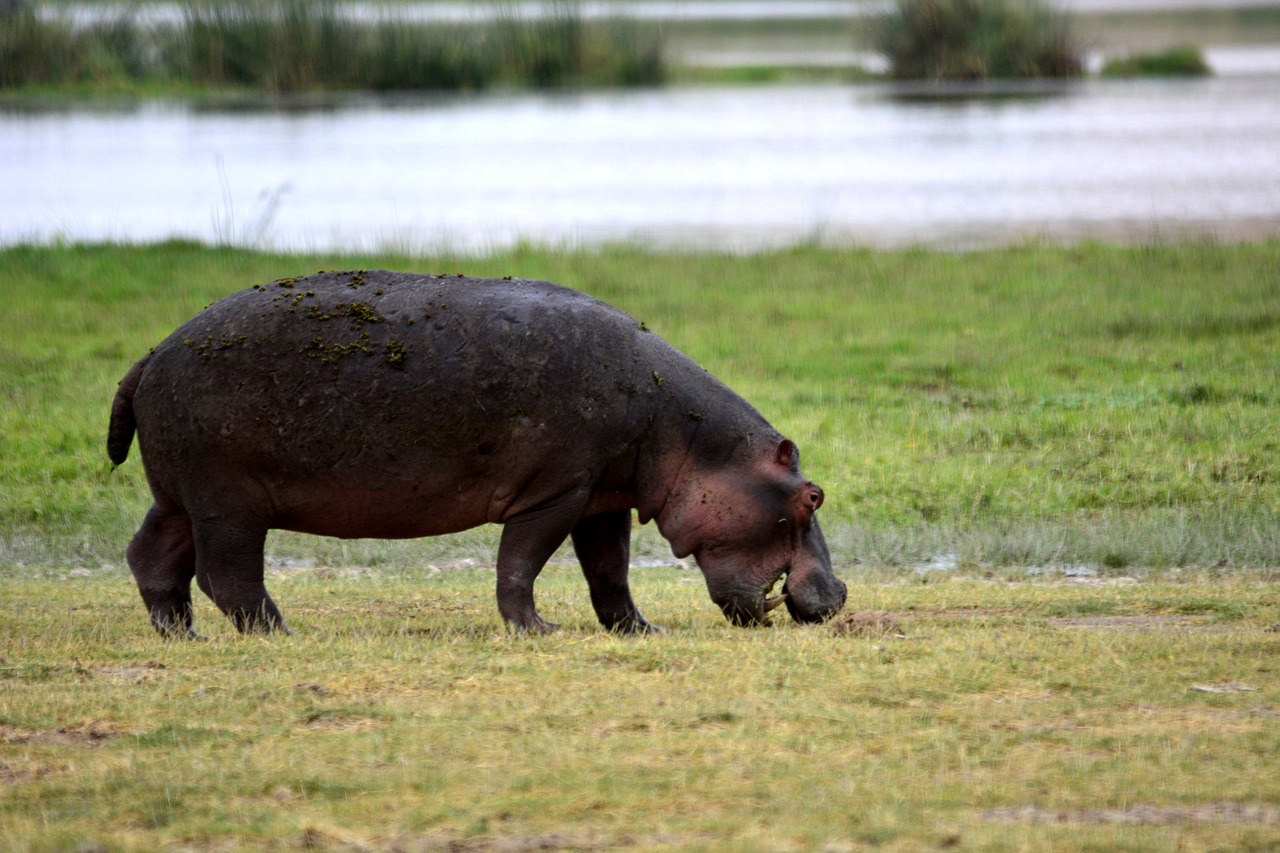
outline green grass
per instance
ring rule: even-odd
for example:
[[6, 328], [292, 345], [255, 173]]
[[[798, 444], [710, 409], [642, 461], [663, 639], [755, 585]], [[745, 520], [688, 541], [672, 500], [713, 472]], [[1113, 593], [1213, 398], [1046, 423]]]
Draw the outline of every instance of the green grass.
[[[0, 252], [0, 564], [116, 565], [149, 500], [137, 455], [113, 473], [104, 451], [107, 412], [116, 382], [146, 350], [212, 300], [250, 284], [321, 269], [372, 267], [548, 278], [590, 292], [632, 313], [734, 387], [802, 447], [805, 469], [828, 493], [821, 515], [839, 563], [906, 563], [948, 553], [964, 564], [1031, 565], [1086, 563], [1122, 571], [1182, 565], [1280, 566], [1280, 459], [1274, 421], [1280, 386], [1274, 355], [1280, 343], [1280, 241], [1244, 245], [1032, 246], [960, 254], [803, 247], [748, 256], [651, 252], [627, 247], [568, 253], [526, 248], [479, 258], [275, 255], [174, 243], [146, 247], [15, 247]], [[351, 542], [279, 534], [270, 543], [274, 558], [329, 564], [404, 565], [455, 558], [491, 559], [493, 532], [482, 530], [461, 537], [411, 543]], [[665, 545], [646, 527], [638, 542], [641, 554], [665, 554]]]
[[[748, 256], [655, 252], [626, 247], [568, 253], [524, 247], [481, 258], [274, 255], [192, 245], [15, 247], [0, 251], [0, 837], [13, 849], [232, 847], [622, 846], [729, 849], [966, 847], [1004, 849], [1270, 849], [1280, 844], [1280, 792], [1271, 769], [1279, 745], [1280, 482], [1274, 428], [1280, 335], [1280, 241], [1246, 245], [1028, 246], [963, 254], [803, 247]], [[668, 632], [651, 638], [612, 638], [597, 627], [580, 572], [562, 552], [538, 583], [539, 607], [564, 629], [541, 640], [508, 637], [493, 604], [492, 531], [399, 544], [273, 535], [268, 583], [296, 635], [244, 639], [197, 593], [197, 623], [208, 643], [164, 643], [152, 633], [121, 553], [148, 500], [137, 456], [111, 474], [102, 445], [114, 382], [137, 356], [210, 301], [248, 284], [327, 267], [378, 267], [552, 278], [621, 305], [737, 388], [803, 448], [806, 469], [828, 492], [822, 513], [853, 610], [889, 612], [900, 632], [851, 634], [845, 624], [746, 630], [730, 627], [707, 598], [699, 573], [663, 566], [632, 572], [638, 605]], [[1027, 564], [1093, 562], [1101, 578], [1027, 580]], [[954, 555], [960, 573], [892, 566], [933, 555]], [[663, 544], [645, 527], [638, 551], [655, 559]]]
[[613, 638], [595, 627], [584, 584], [575, 567], [552, 566], [539, 586], [547, 613], [565, 624], [560, 634], [535, 640], [508, 638], [497, 621], [489, 571], [286, 571], [268, 578], [297, 635], [240, 639], [204, 600], [196, 608], [209, 643], [164, 643], [152, 634], [124, 570], [67, 576], [53, 571], [0, 576], [0, 833], [9, 849], [96, 849], [337, 847], [419, 849], [456, 843], [512, 849], [634, 845], [680, 849], [927, 849], [1273, 849], [1280, 841], [1280, 786], [1272, 770], [1280, 742], [1280, 687], [1275, 670], [1280, 634], [1265, 630], [1280, 618], [1275, 577], [1243, 575], [1121, 585], [1026, 583], [935, 578], [914, 584], [888, 574], [849, 574], [853, 607], [889, 611], [905, 637], [843, 635], [833, 627], [735, 630], [712, 607], [695, 575], [667, 568], [637, 571], [634, 582], [642, 608], [670, 631], [652, 638]]
[[864, 82], [877, 79], [876, 75], [859, 66], [823, 65], [729, 65], [725, 66], [681, 66], [674, 69], [671, 76], [674, 83], [681, 84], [714, 85], [758, 85], [808, 83], [839, 83]]
[[1100, 72], [1105, 77], [1161, 76], [1166, 77], [1183, 77], [1206, 76], [1212, 73], [1200, 49], [1194, 46], [1177, 46], [1153, 53], [1137, 53], [1107, 60]]

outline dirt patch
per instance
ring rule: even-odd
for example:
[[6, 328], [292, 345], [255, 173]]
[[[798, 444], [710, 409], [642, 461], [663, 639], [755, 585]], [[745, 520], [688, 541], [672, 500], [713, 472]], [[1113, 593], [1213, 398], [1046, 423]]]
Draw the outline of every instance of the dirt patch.
[[549, 833], [541, 835], [520, 835], [463, 839], [451, 839], [427, 837], [403, 838], [393, 839], [389, 846], [393, 849], [444, 851], [495, 853], [524, 853], [528, 851], [594, 851], [636, 847], [653, 848], [679, 844], [683, 840], [661, 835], [642, 838], [622, 837], [608, 840], [589, 836], [579, 836], [562, 833]]
[[37, 764], [25, 766], [0, 762], [0, 785], [25, 783], [38, 780], [54, 773], [55, 769], [49, 765]]
[[1214, 633], [1225, 633], [1233, 629], [1228, 626], [1206, 624], [1201, 617], [1178, 615], [1109, 615], [1105, 616], [1088, 616], [1053, 618], [1050, 622], [1056, 627], [1074, 628], [1093, 630], [1133, 631], [1172, 631]]
[[102, 721], [96, 721], [76, 726], [60, 728], [56, 730], [42, 730], [28, 729], [0, 722], [0, 743], [11, 744], [72, 745], [95, 745], [127, 733], [123, 728], [116, 724]]
[[844, 613], [831, 623], [831, 631], [838, 636], [863, 637], [879, 637], [890, 636], [902, 638], [907, 637], [894, 615], [886, 611], [854, 611]]
[[908, 610], [912, 616], [930, 619], [979, 619], [995, 617], [1002, 618], [1013, 617], [1023, 615], [1029, 611], [1025, 608], [991, 608], [976, 607], [972, 608], [951, 608], [915, 609]]
[[104, 664], [92, 667], [90, 671], [95, 677], [99, 677], [136, 683], [142, 683], [150, 680], [167, 667], [162, 663], [154, 660], [138, 663]]
[[1234, 681], [1215, 684], [1207, 684], [1191, 685], [1190, 691], [1214, 694], [1222, 694], [1240, 692], [1257, 692], [1258, 688], [1242, 682]]
[[371, 730], [385, 724], [386, 720], [372, 717], [337, 713], [327, 713], [321, 712], [307, 715], [301, 722], [301, 727], [310, 731], [341, 731], [346, 732]]
[[1065, 810], [1046, 809], [1035, 806], [1020, 806], [981, 811], [978, 815], [984, 820], [1006, 823], [1055, 824], [1089, 824], [1165, 825], [1196, 823], [1280, 825], [1280, 808], [1267, 805], [1229, 802], [1188, 806], [1166, 806], [1138, 805], [1120, 808]]

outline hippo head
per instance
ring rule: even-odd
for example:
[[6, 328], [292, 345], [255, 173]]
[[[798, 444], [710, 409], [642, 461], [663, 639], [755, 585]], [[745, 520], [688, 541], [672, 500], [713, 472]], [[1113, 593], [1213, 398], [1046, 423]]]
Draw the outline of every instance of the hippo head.
[[[687, 493], [683, 509], [684, 535], [673, 541], [677, 555], [692, 554], [703, 572], [711, 598], [735, 625], [764, 624], [767, 612], [784, 603], [795, 622], [820, 623], [837, 613], [846, 601], [846, 586], [832, 572], [830, 556], [815, 513], [824, 501], [822, 489], [804, 477], [799, 468], [799, 453], [794, 443], [785, 438], [772, 445], [737, 455], [734, 463], [696, 478], [698, 486]], [[774, 585], [785, 576], [780, 596], [768, 597]]]

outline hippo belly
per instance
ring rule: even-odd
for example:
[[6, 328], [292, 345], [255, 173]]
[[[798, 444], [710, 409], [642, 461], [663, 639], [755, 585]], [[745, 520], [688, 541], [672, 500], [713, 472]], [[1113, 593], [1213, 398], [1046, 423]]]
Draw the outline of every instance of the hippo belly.
[[154, 353], [133, 399], [143, 456], [153, 486], [191, 511], [251, 512], [269, 527], [344, 537], [403, 538], [454, 532], [488, 522], [501, 522], [562, 492], [593, 487], [612, 461], [627, 456], [642, 426], [627, 414], [648, 391], [633, 382], [633, 320], [571, 291], [555, 292], [559, 302], [552, 310], [541, 290], [534, 299], [520, 283], [351, 272], [275, 283], [228, 297], [175, 332]]

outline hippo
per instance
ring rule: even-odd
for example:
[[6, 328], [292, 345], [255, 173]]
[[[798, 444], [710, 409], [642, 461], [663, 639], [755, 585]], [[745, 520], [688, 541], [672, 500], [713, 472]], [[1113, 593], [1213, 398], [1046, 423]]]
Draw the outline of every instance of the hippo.
[[[264, 542], [270, 528], [345, 538], [413, 538], [457, 532], [487, 523], [502, 525], [496, 570], [497, 609], [516, 633], [542, 633], [555, 629], [535, 609], [534, 582], [544, 565], [566, 538], [572, 539], [599, 623], [610, 632], [653, 632], [633, 600], [628, 581], [631, 521], [654, 522], [677, 558], [694, 557], [712, 600], [734, 625], [760, 625], [781, 604], [798, 623], [821, 623], [843, 607], [847, 587], [835, 576], [817, 517], [824, 491], [801, 474], [799, 451], [743, 399], [632, 316], [582, 293], [550, 282], [357, 270], [278, 279], [220, 298], [139, 359], [121, 380], [112, 407], [106, 448], [116, 467], [125, 461], [136, 432], [153, 503], [127, 550], [127, 559], [155, 629], [168, 637], [193, 637], [191, 579], [242, 632], [289, 630], [264, 585]], [[779, 596], [769, 597], [777, 581], [785, 577]]]

